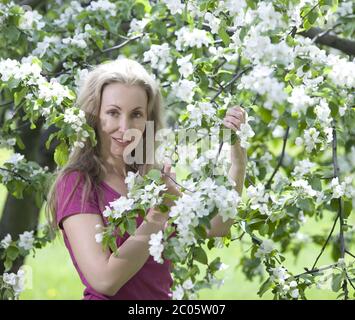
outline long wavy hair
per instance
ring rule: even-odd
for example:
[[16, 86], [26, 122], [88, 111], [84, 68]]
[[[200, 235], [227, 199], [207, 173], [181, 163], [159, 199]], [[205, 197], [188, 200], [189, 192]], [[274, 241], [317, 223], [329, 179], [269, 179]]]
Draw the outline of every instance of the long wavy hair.
[[[99, 117], [101, 103], [102, 93], [105, 86], [111, 83], [118, 83], [130, 85], [137, 85], [141, 87], [146, 91], [148, 98], [148, 104], [147, 121], [154, 121], [154, 138], [157, 131], [165, 126], [162, 116], [162, 96], [158, 84], [142, 65], [136, 61], [126, 58], [122, 58], [117, 60], [101, 64], [95, 67], [88, 73], [80, 86], [76, 103], [79, 108], [84, 111], [87, 123], [95, 130], [97, 144], [93, 147], [89, 140], [86, 141], [83, 148], [77, 147], [73, 148], [66, 165], [56, 172], [56, 176], [47, 196], [47, 201], [45, 207], [45, 212], [52, 234], [55, 235], [59, 230], [56, 217], [57, 203], [57, 196], [58, 192], [57, 187], [59, 181], [67, 174], [75, 171], [80, 173], [75, 183], [72, 187], [72, 192], [66, 200], [67, 203], [72, 196], [80, 181], [84, 178], [81, 202], [81, 212], [83, 212], [83, 205], [88, 198], [90, 192], [94, 190], [98, 193], [100, 208], [102, 208], [102, 192], [99, 186], [103, 179], [105, 170], [100, 152], [100, 142], [98, 133]], [[143, 176], [150, 168], [156, 167], [156, 164], [150, 165], [144, 163], [130, 166], [126, 164], [126, 171], [140, 172]], [[142, 137], [143, 141], [143, 154], [146, 155], [146, 138], [144, 132]]]

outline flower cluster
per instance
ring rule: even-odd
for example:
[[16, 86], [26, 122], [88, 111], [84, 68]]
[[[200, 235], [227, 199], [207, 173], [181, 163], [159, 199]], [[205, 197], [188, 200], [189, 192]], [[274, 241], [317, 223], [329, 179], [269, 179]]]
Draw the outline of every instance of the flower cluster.
[[296, 281], [294, 280], [288, 281], [288, 280], [291, 276], [284, 267], [278, 266], [274, 268], [271, 268], [272, 272], [271, 280], [277, 283], [280, 290], [280, 293], [282, 297], [287, 298], [285, 297], [290, 296], [296, 300], [299, 296], [299, 291], [297, 287], [298, 285]]
[[188, 27], [184, 27], [179, 30], [175, 32], [177, 39], [175, 42], [176, 50], [180, 51], [187, 47], [195, 47], [200, 48], [204, 46], [208, 47], [211, 42], [211, 39], [207, 31], [194, 28], [192, 30]]
[[130, 199], [124, 196], [120, 196], [119, 198], [109, 203], [109, 206], [106, 206], [104, 211], [103, 212], [103, 216], [106, 217], [112, 217], [113, 219], [117, 219], [121, 218], [123, 213], [125, 212], [133, 209], [134, 201], [134, 199]]
[[275, 251], [275, 243], [270, 239], [264, 239], [263, 241], [258, 248], [255, 254], [255, 257], [263, 259], [266, 255], [269, 255], [274, 249]]
[[188, 103], [192, 102], [195, 93], [194, 90], [197, 86], [197, 84], [193, 81], [185, 79], [181, 79], [177, 82], [173, 83], [171, 88], [174, 93], [176, 97]]
[[162, 242], [163, 240], [163, 233], [161, 230], [157, 233], [153, 234], [151, 234], [149, 242], [149, 251], [150, 255], [154, 258], [155, 261], [162, 264], [163, 262], [162, 255], [163, 249], [164, 251], [164, 246]]
[[164, 0], [161, 2], [165, 3], [168, 8], [171, 12], [172, 15], [181, 14], [183, 14], [182, 13], [184, 9], [184, 4], [179, 0]]
[[186, 56], [177, 60], [177, 64], [179, 67], [179, 72], [184, 78], [188, 78], [193, 72], [193, 66], [191, 62], [190, 61], [192, 57], [192, 54], [190, 54]]
[[178, 231], [178, 240], [185, 245], [193, 245], [196, 241], [193, 231], [193, 228], [199, 226], [199, 219], [208, 216], [217, 209], [224, 222], [230, 218], [232, 219], [236, 217], [238, 204], [241, 200], [238, 194], [234, 189], [230, 190], [223, 186], [218, 185], [210, 178], [205, 180], [194, 186], [198, 191], [191, 194], [185, 193], [178, 199], [176, 200], [175, 205], [170, 209], [169, 216], [173, 219]]
[[266, 216], [270, 215], [270, 209], [268, 208], [268, 204], [270, 197], [269, 193], [267, 192], [266, 192], [264, 184], [260, 183], [259, 183], [255, 186], [252, 185], [248, 187], [246, 192], [247, 192], [248, 197], [250, 200], [250, 205], [251, 209], [255, 210], [259, 210], [261, 214], [268, 215]]
[[207, 123], [212, 123], [217, 121], [216, 112], [216, 110], [210, 102], [197, 102], [193, 104], [188, 104], [186, 108], [188, 112], [189, 116], [189, 119], [188, 117], [190, 127], [194, 128], [197, 126], [201, 126], [202, 121], [203, 117], [204, 119]]
[[152, 68], [156, 69], [161, 72], [165, 71], [166, 70], [166, 66], [172, 62], [172, 58], [170, 55], [170, 49], [168, 44], [166, 43], [165, 43], [161, 45], [155, 45], [153, 44], [149, 50], [145, 52], [144, 53], [144, 57], [143, 61], [147, 62], [148, 60], [150, 63]]
[[20, 294], [20, 293], [24, 291], [25, 285], [25, 271], [21, 269], [19, 269], [17, 273], [18, 274], [12, 273], [7, 273], [5, 272], [2, 276], [2, 280], [5, 285], [5, 287], [11, 287], [13, 291], [15, 296], [13, 297], [17, 300]]
[[284, 91], [284, 84], [276, 79], [273, 75], [273, 69], [269, 67], [261, 65], [257, 65], [252, 72], [247, 75], [242, 76], [240, 84], [238, 85], [238, 89], [245, 89], [250, 90], [260, 95], [266, 95], [266, 101], [264, 107], [271, 110], [272, 106], [276, 103], [279, 104], [283, 103], [287, 99], [287, 95]]
[[352, 186], [353, 178], [352, 176], [347, 176], [342, 183], [339, 183], [339, 178], [337, 177], [332, 179], [331, 183], [332, 197], [333, 198], [339, 198], [345, 196], [351, 199], [351, 198], [355, 197], [355, 188]]

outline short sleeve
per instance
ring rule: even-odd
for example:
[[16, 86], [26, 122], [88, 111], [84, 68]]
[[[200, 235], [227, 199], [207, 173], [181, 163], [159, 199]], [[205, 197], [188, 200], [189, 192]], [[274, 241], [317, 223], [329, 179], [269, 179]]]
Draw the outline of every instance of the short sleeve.
[[77, 170], [72, 172], [68, 173], [61, 177], [57, 184], [56, 190], [57, 194], [57, 203], [56, 218], [59, 228], [63, 230], [63, 224], [62, 226], [63, 219], [67, 217], [72, 215], [81, 213], [96, 214], [101, 214], [98, 202], [97, 194], [92, 189], [89, 193], [84, 203], [82, 203], [83, 192], [84, 186], [84, 178]]

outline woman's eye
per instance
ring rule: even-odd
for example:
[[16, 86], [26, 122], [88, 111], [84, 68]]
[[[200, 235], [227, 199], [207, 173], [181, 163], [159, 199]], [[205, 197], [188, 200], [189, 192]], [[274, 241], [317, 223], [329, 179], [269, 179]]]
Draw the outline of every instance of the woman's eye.
[[138, 118], [142, 116], [143, 115], [139, 112], [135, 113], [134, 112], [134, 117], [137, 117]]
[[118, 115], [118, 112], [116, 111], [109, 111], [108, 114], [114, 116]]

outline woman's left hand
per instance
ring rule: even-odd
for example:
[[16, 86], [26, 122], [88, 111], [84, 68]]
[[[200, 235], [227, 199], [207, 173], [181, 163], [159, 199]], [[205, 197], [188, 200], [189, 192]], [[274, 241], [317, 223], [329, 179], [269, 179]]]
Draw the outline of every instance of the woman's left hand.
[[[247, 114], [243, 108], [239, 106], [235, 106], [229, 109], [228, 109], [226, 114], [223, 120], [223, 124], [228, 128], [234, 131], [239, 131], [241, 124], [246, 122], [246, 118]], [[231, 159], [232, 165], [238, 165], [241, 163], [245, 163], [246, 159], [246, 150], [240, 146], [239, 138], [236, 143], [231, 146]]]
[[173, 166], [169, 163], [165, 163], [162, 170], [163, 178], [163, 180], [167, 188], [166, 192], [173, 195], [177, 196], [181, 196], [181, 194], [177, 185], [174, 181], [176, 181], [176, 173], [171, 171], [172, 167]]

